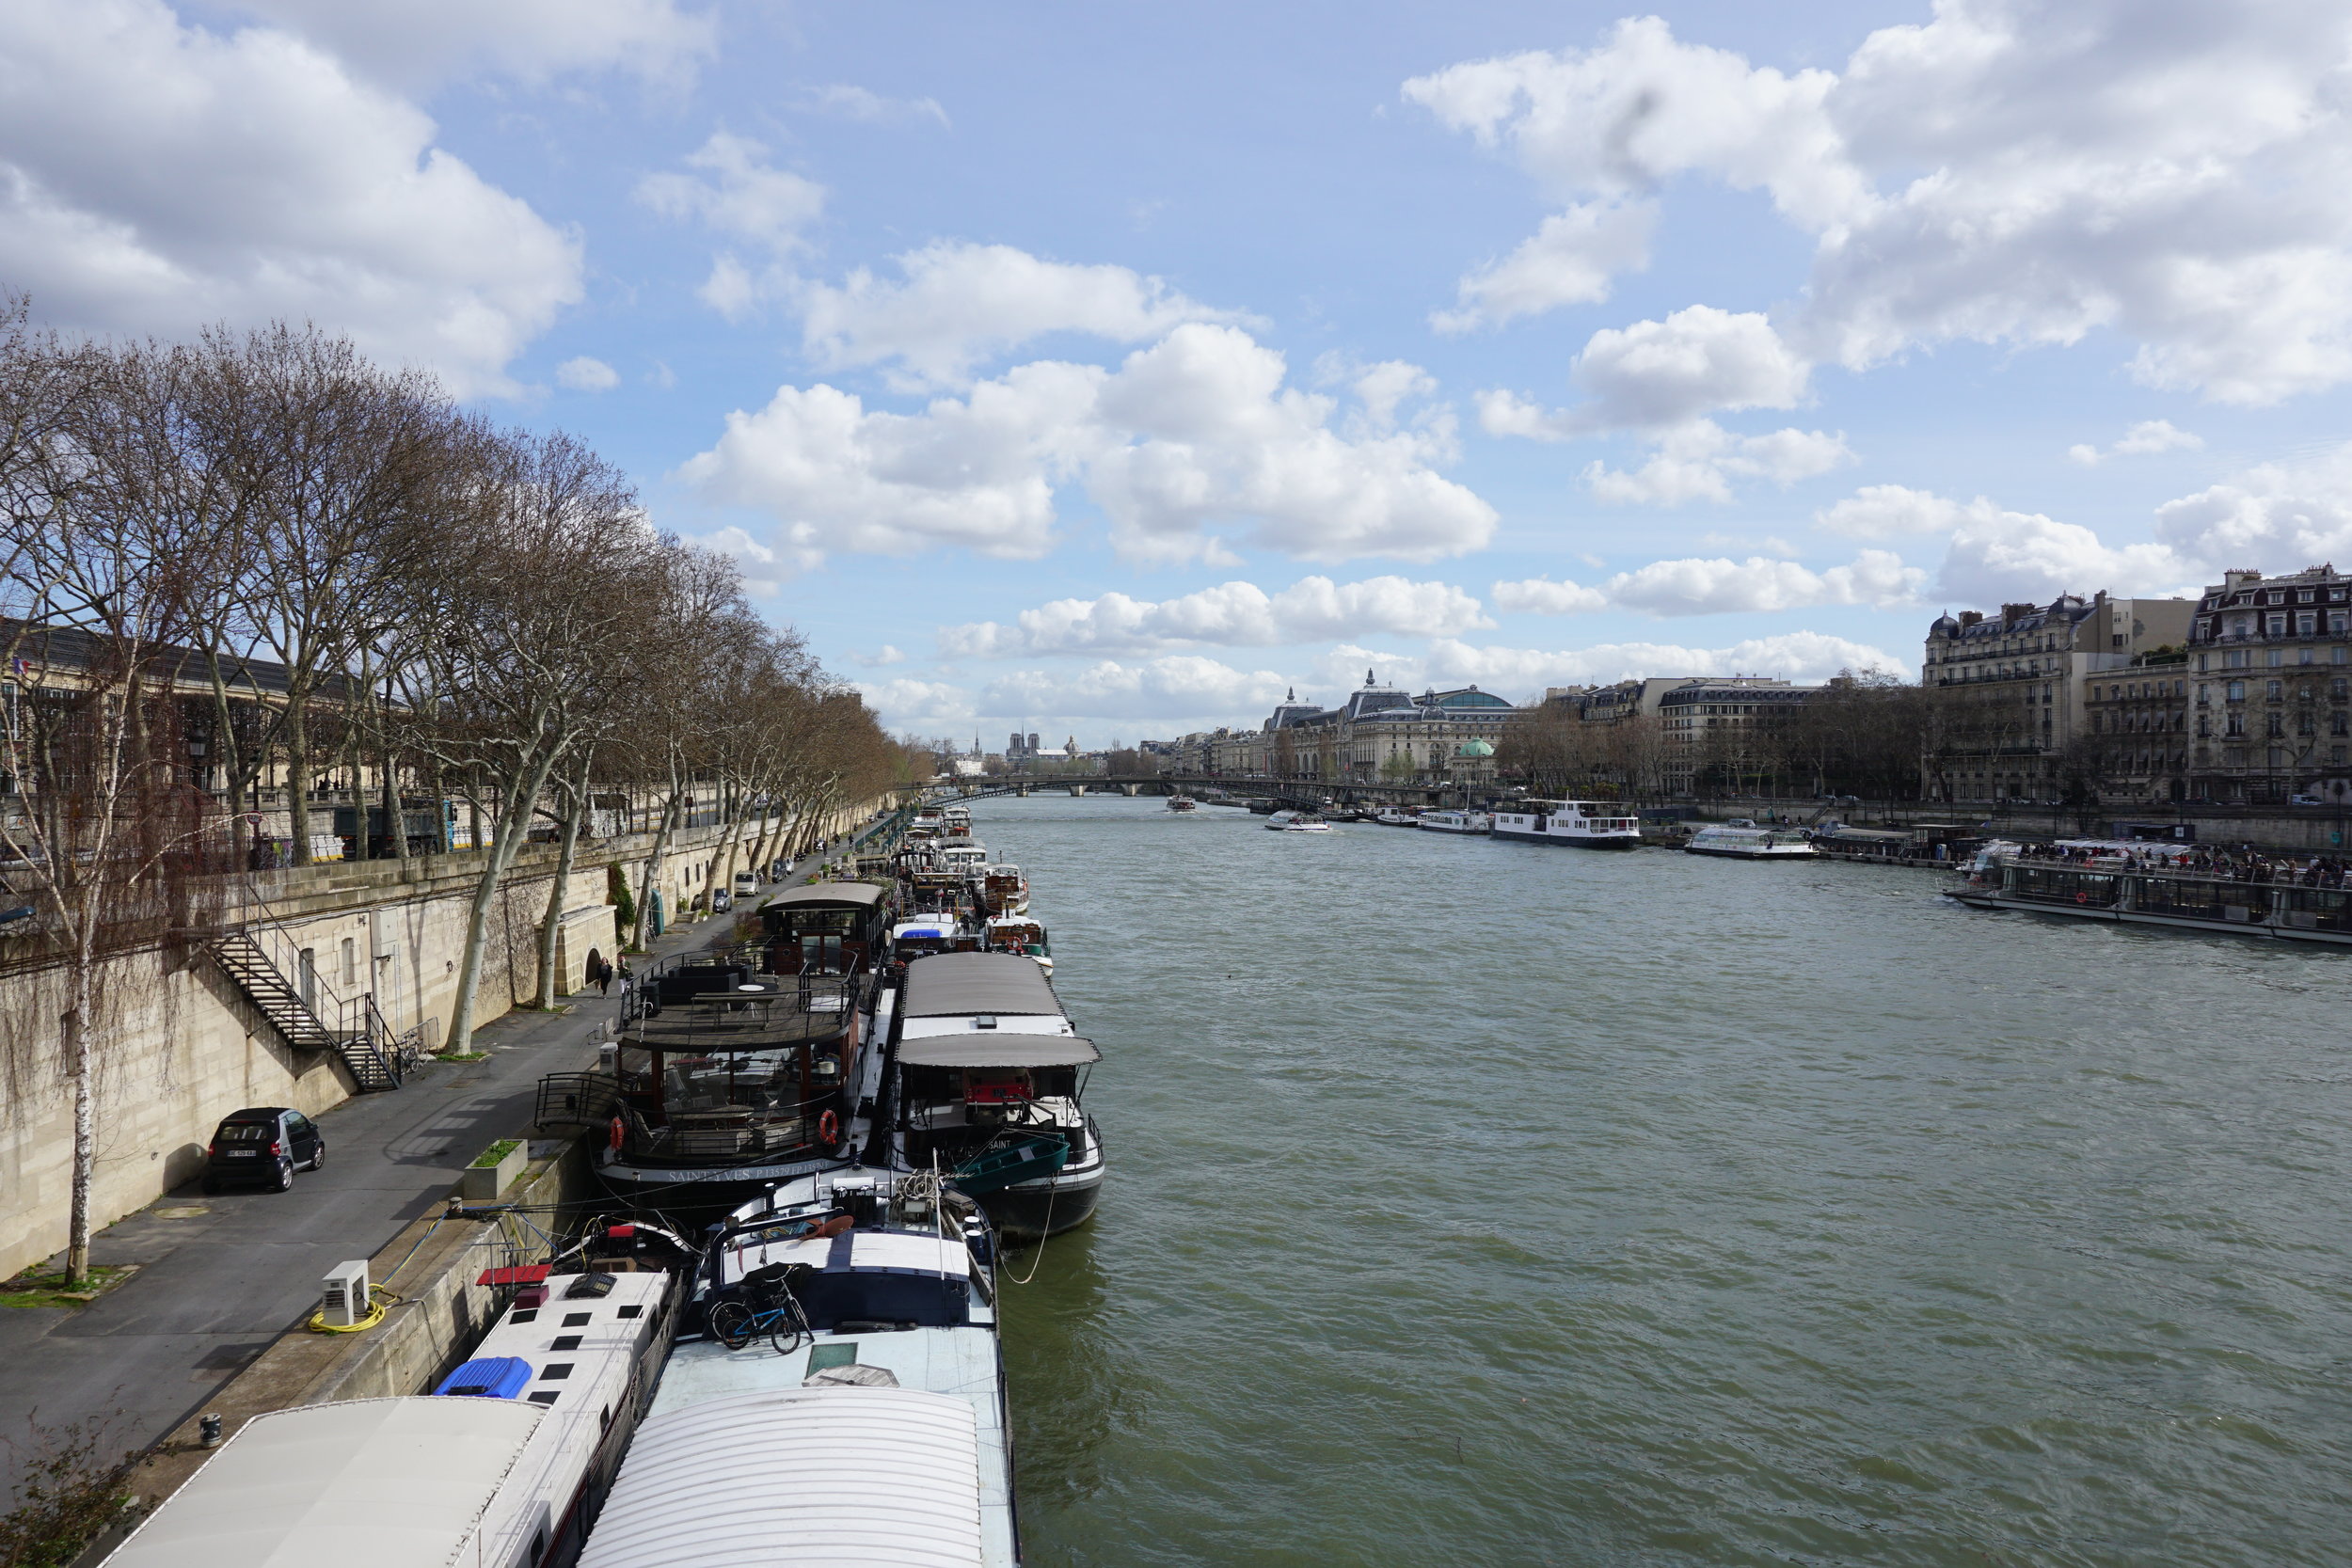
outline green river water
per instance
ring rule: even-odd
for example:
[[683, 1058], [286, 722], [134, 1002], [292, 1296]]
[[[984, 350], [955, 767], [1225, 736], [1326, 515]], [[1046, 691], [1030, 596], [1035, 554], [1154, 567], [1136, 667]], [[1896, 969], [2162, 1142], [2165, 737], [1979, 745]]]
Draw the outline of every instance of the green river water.
[[1008, 1351], [1027, 1560], [1035, 1565], [1259, 1564], [2340, 1564], [2352, 1560], [2352, 1243], [2345, 953], [1960, 909], [1924, 871], [1588, 852], [1358, 825], [1325, 835], [1277, 834], [1235, 809], [1169, 815], [1161, 800], [1043, 796], [977, 803], [975, 833], [1030, 873], [1073, 1019], [1105, 1050], [1087, 1100], [1105, 1132], [1113, 1175], [1093, 1225], [1047, 1244], [1030, 1284], [1008, 1286]]

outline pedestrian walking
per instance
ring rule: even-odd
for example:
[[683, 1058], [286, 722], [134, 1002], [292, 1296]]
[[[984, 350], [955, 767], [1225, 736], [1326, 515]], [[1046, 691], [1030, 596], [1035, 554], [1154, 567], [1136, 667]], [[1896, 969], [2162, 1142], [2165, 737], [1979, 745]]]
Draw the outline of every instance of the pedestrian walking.
[[599, 961], [596, 978], [601, 994], [609, 997], [612, 981], [615, 973], [613, 964], [608, 958]]

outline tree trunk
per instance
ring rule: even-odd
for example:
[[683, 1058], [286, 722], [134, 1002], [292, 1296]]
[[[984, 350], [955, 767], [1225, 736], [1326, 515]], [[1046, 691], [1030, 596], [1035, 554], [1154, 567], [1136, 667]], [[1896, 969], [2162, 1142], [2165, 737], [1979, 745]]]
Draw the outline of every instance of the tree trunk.
[[[480, 979], [490, 911], [503, 877], [529, 832], [514, 832], [510, 824], [501, 824], [497, 840], [485, 858], [469, 904], [466, 940], [458, 972], [448, 1048], [452, 1054], [469, 1052], [472, 1028], [470, 1016]], [[527, 813], [537, 798], [557, 760], [552, 749], [545, 749], [539, 758], [526, 763], [527, 772], [505, 796], [510, 819], [516, 812]]]
[[85, 935], [70, 967], [68, 1005], [60, 1020], [65, 1056], [74, 1091], [69, 1230], [66, 1270], [68, 1288], [81, 1289], [88, 1281], [92, 1198], [96, 1154], [95, 1052], [91, 1037], [92, 959]]
[[389, 743], [382, 754], [382, 798], [388, 834], [390, 841], [392, 858], [403, 862], [410, 858], [405, 821], [398, 781], [397, 755]]
[[539, 936], [537, 1006], [542, 1009], [552, 1009], [556, 1003], [556, 953], [567, 885], [588, 798], [588, 780], [584, 768], [570, 793], [560, 839], [559, 856]]
[[641, 951], [646, 947], [654, 895], [661, 864], [679, 810], [681, 794], [674, 775], [670, 797], [658, 825], [655, 843], [647, 858], [642, 874], [635, 925], [629, 945]]
[[310, 761], [305, 697], [300, 693], [290, 693], [285, 723], [287, 764], [286, 794], [292, 846], [289, 864], [303, 865], [310, 863], [310, 819], [307, 797]]

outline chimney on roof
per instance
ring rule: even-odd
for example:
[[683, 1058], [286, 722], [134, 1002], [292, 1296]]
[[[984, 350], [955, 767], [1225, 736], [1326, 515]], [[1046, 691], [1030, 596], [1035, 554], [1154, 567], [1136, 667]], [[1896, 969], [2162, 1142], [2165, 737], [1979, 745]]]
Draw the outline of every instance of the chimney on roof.
[[2039, 607], [2030, 603], [2005, 603], [2001, 608], [2001, 619], [2005, 625], [2013, 625], [2034, 613]]

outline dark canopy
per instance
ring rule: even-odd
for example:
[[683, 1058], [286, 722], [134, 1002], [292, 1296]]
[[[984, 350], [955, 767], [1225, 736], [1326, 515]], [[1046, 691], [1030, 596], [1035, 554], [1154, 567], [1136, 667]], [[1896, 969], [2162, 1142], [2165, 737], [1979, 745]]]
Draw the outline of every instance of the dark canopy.
[[862, 882], [821, 882], [794, 887], [769, 899], [763, 907], [773, 908], [801, 905], [849, 905], [870, 908], [883, 897], [885, 890], [877, 884]]
[[1038, 962], [1025, 956], [1008, 953], [949, 953], [932, 955], [914, 961], [908, 968], [902, 1011], [909, 1018], [975, 1015], [1061, 1015], [1064, 1010]]
[[977, 1031], [972, 1033], [902, 1039], [898, 1051], [901, 1066], [958, 1069], [1023, 1069], [1073, 1067], [1099, 1062], [1102, 1054], [1092, 1043], [1080, 1037]]

